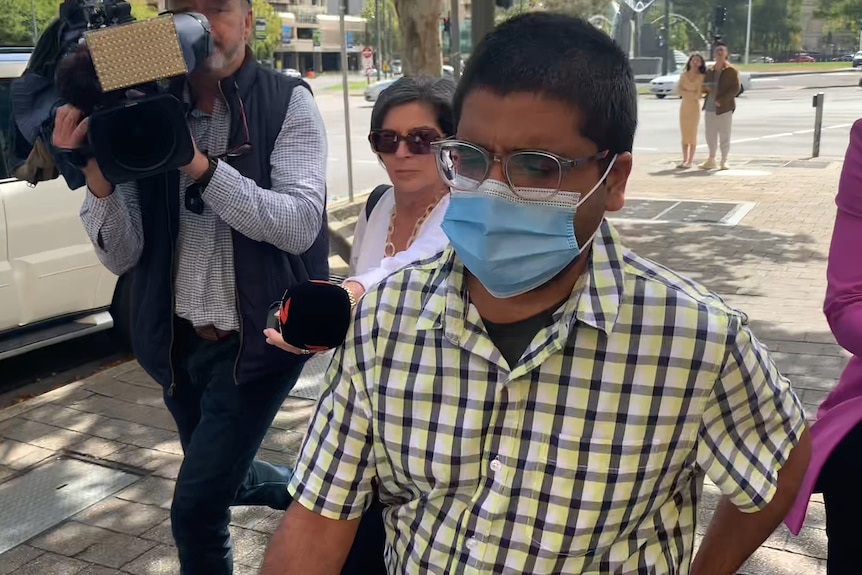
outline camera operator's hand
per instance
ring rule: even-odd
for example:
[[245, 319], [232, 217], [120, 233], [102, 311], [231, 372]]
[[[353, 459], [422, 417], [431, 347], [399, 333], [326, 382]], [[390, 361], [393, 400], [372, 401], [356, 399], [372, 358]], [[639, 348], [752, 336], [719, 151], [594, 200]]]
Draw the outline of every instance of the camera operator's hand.
[[58, 148], [63, 149], [77, 149], [83, 146], [87, 136], [88, 119], [83, 117], [82, 111], [70, 105], [66, 104], [57, 110], [55, 117], [53, 136], [53, 145]]
[[[82, 147], [87, 139], [88, 129], [88, 120], [79, 109], [67, 104], [59, 108], [56, 112], [52, 140], [54, 146], [59, 149], [78, 149]], [[81, 169], [86, 178], [88, 187], [93, 195], [100, 198], [106, 197], [112, 193], [113, 187], [104, 177], [95, 159], [91, 157]]]

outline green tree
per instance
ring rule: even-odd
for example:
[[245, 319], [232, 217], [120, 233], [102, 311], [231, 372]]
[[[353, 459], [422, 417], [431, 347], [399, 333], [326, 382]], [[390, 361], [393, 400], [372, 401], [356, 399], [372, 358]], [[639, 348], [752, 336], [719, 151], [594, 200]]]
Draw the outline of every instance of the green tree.
[[854, 40], [859, 37], [859, 33], [862, 28], [862, 0], [819, 0], [815, 14], [819, 18], [825, 19], [827, 26], [826, 30], [830, 32], [839, 33], [848, 33], [854, 37]]
[[129, 0], [131, 5], [131, 15], [137, 20], [145, 20], [158, 16], [158, 9], [154, 6], [150, 4], [145, 0]]
[[[387, 46], [387, 41], [391, 41], [391, 49], [394, 54], [400, 54], [402, 50], [401, 34], [399, 20], [395, 6], [394, 0], [379, 0], [379, 10], [381, 37], [381, 49], [385, 50]], [[377, 22], [375, 18], [375, 0], [367, 0], [363, 6], [360, 16], [366, 19], [367, 34], [366, 39], [367, 44], [376, 52], [378, 44], [377, 41]], [[392, 29], [391, 31], [387, 29], [390, 17], [391, 15]]]
[[0, 0], [0, 45], [34, 46], [34, 14], [37, 37], [53, 19], [57, 17], [60, 0]]
[[[276, 49], [281, 43], [281, 29], [282, 25], [281, 20], [270, 4], [265, 0], [252, 0], [253, 26], [251, 40], [250, 44], [256, 59], [260, 61], [271, 60]], [[256, 25], [257, 18], [266, 18], [266, 36], [259, 40], [257, 36]]]

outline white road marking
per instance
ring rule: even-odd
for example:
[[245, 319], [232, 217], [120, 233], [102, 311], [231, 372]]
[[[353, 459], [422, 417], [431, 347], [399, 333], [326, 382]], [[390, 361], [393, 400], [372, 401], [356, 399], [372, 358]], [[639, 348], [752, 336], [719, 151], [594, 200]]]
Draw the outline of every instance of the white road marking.
[[[811, 134], [815, 130], [811, 129], [810, 129], [793, 132], [788, 132], [741, 139], [735, 139], [731, 141], [732, 145], [772, 139], [798, 135]], [[822, 130], [838, 129], [851, 127], [853, 123], [847, 123], [823, 127]], [[707, 144], [699, 144], [696, 148], [706, 148]]]

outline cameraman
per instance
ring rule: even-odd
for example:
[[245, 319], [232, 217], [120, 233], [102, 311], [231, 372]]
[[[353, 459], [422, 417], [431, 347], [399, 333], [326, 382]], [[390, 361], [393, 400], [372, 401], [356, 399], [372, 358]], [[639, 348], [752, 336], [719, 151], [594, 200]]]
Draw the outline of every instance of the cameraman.
[[[324, 221], [326, 146], [324, 126], [309, 88], [302, 82], [259, 67], [247, 45], [254, 24], [249, 0], [175, 0], [169, 10], [202, 12], [211, 22], [215, 50], [202, 68], [190, 74], [177, 93], [189, 104], [188, 122], [196, 145], [195, 159], [178, 171], [112, 187], [93, 158], [82, 168], [89, 190], [81, 211], [82, 221], [103, 264], [117, 274], [130, 273], [132, 284], [132, 344], [139, 363], [164, 389], [164, 400], [176, 423], [185, 455], [177, 480], [171, 511], [172, 528], [183, 574], [221, 575], [233, 573], [229, 525], [231, 505], [264, 505], [284, 510], [290, 501], [285, 487], [292, 471], [253, 459], [279, 407], [298, 378], [305, 359], [268, 346], [262, 337], [268, 306], [289, 287], [305, 279], [328, 279], [328, 241]], [[56, 148], [79, 149], [87, 138], [87, 121], [79, 110], [66, 105], [57, 111], [53, 136]]]

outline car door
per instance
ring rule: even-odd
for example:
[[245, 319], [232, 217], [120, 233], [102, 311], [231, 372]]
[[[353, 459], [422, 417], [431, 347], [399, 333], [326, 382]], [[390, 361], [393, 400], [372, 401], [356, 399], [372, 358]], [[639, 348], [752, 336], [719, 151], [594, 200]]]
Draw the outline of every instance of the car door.
[[79, 213], [86, 189], [70, 190], [62, 177], [32, 186], [15, 178], [9, 173], [15, 162], [9, 149], [14, 124], [11, 116], [10, 93], [12, 74], [0, 74], [0, 130], [4, 143], [0, 165], [0, 204], [3, 216], [4, 240], [0, 243], [0, 285], [0, 306], [0, 331], [48, 319], [74, 315], [110, 305], [116, 278], [101, 265], [79, 219]]

